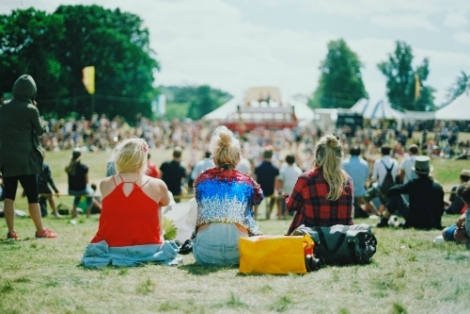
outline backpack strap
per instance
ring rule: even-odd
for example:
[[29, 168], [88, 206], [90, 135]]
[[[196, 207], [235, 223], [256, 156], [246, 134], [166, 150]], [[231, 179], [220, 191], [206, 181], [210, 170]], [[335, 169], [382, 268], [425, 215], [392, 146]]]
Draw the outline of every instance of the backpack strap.
[[389, 168], [387, 168], [387, 167], [383, 161], [382, 159], [381, 162], [387, 171], [387, 172], [391, 172], [392, 168], [393, 170], [394, 164], [392, 161], [391, 167]]

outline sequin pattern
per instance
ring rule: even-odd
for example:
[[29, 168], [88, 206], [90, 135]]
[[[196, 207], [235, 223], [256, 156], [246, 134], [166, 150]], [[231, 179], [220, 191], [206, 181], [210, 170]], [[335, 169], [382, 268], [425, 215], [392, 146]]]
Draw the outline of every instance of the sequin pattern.
[[257, 205], [261, 202], [264, 196], [260, 187], [252, 178], [235, 170], [225, 170], [214, 168], [205, 171], [199, 175], [194, 184], [197, 204], [198, 205], [197, 226], [209, 223], [236, 223], [248, 229], [251, 234], [261, 234], [253, 217], [252, 210], [252, 206]]

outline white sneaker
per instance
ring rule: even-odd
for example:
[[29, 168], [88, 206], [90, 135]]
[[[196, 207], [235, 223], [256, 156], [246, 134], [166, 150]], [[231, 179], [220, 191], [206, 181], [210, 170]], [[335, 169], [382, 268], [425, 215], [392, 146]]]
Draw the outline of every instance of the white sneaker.
[[444, 242], [444, 239], [442, 235], [440, 235], [436, 237], [433, 241], [435, 243], [440, 243]]

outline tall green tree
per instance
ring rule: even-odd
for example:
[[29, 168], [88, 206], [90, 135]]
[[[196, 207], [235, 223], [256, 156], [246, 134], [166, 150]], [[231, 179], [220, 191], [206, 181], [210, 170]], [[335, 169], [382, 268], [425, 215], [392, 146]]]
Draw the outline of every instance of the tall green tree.
[[[59, 43], [63, 41], [65, 32], [62, 17], [55, 15], [49, 15], [44, 12], [32, 8], [25, 10], [15, 10], [9, 15], [0, 15], [0, 93], [10, 92], [14, 82], [21, 74], [31, 74], [35, 79], [38, 89], [37, 99], [51, 99], [67, 95], [66, 85], [60, 84], [61, 79], [62, 65], [58, 59], [57, 52]], [[39, 103], [41, 112], [53, 110], [54, 103]]]
[[447, 99], [448, 99], [447, 103], [451, 102], [465, 92], [470, 92], [470, 75], [465, 73], [463, 70], [460, 75], [456, 78], [455, 82], [448, 88], [447, 93]]
[[91, 111], [91, 102], [81, 82], [83, 68], [91, 65], [95, 66], [96, 75], [95, 79], [96, 101], [95, 112], [105, 112], [111, 116], [119, 114], [131, 120], [139, 113], [145, 116], [151, 116], [151, 102], [155, 95], [155, 91], [152, 85], [154, 80], [153, 73], [159, 69], [159, 64], [154, 58], [155, 53], [150, 49], [149, 32], [144, 26], [141, 18], [133, 14], [122, 12], [118, 9], [113, 11], [95, 5], [89, 6], [77, 5], [75, 6], [60, 6], [53, 14], [63, 17], [65, 30], [65, 39], [61, 42], [59, 54], [61, 63], [64, 67], [64, 72], [65, 83], [69, 89], [70, 96], [75, 96], [74, 101], [67, 105], [75, 111], [90, 117]]
[[[76, 5], [78, 6], [60, 6], [52, 15], [33, 9], [13, 11], [11, 15], [0, 15], [0, 84], [1, 92], [10, 91], [14, 81], [20, 74], [29, 73], [35, 78], [38, 86], [38, 102], [42, 113], [52, 112], [62, 117], [73, 112], [90, 117], [93, 111], [111, 116], [120, 115], [131, 121], [139, 113], [148, 117], [152, 116], [151, 103], [157, 93], [153, 86], [154, 74], [160, 68], [154, 53], [150, 48], [149, 33], [140, 17], [118, 10], [109, 10], [95, 5], [91, 6]], [[82, 82], [82, 68], [95, 65], [95, 104], [93, 109], [92, 97], [87, 93]]]
[[213, 94], [209, 85], [203, 85], [198, 87], [197, 87], [191, 101], [190, 102], [188, 110], [188, 117], [194, 120], [198, 120], [204, 116], [205, 114], [209, 113], [215, 109], [220, 105], [217, 99]]
[[386, 85], [387, 89], [387, 95], [391, 103], [393, 108], [401, 110], [405, 109], [410, 110], [422, 111], [434, 109], [434, 95], [435, 89], [430, 86], [423, 85], [427, 79], [429, 74], [429, 61], [426, 57], [421, 64], [414, 70], [412, 65], [413, 59], [412, 48], [404, 42], [397, 41], [394, 53], [390, 54], [388, 60], [378, 64], [378, 68], [386, 77], [387, 81]]
[[362, 80], [361, 69], [362, 65], [357, 54], [352, 51], [343, 39], [328, 42], [328, 52], [326, 58], [321, 64], [319, 68], [321, 72], [318, 86], [308, 104], [314, 108], [349, 108], [353, 105], [360, 99], [368, 96]]

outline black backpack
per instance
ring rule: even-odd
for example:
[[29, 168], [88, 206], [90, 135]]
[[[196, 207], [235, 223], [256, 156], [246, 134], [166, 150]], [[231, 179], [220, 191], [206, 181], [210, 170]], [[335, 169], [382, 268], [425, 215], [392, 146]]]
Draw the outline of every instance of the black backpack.
[[390, 168], [387, 168], [384, 162], [382, 161], [381, 161], [385, 168], [387, 172], [385, 177], [380, 187], [380, 192], [385, 195], [387, 195], [389, 189], [395, 185], [395, 181], [392, 174], [392, 170], [394, 166], [394, 164], [393, 162]]

